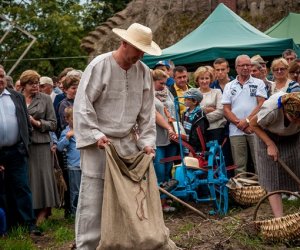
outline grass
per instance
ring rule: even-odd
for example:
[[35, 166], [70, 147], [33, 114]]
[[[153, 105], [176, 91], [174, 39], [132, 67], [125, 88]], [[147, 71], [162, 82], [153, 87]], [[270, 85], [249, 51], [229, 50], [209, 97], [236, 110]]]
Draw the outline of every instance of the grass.
[[42, 223], [39, 227], [43, 231], [43, 236], [37, 237], [36, 235], [33, 239], [23, 227], [19, 227], [9, 233], [7, 237], [3, 238], [0, 238], [0, 250], [26, 250], [49, 249], [57, 249], [60, 247], [73, 241], [75, 236], [74, 231], [74, 218], [66, 219], [64, 217], [64, 210], [54, 209], [52, 211], [52, 216], [47, 220]]

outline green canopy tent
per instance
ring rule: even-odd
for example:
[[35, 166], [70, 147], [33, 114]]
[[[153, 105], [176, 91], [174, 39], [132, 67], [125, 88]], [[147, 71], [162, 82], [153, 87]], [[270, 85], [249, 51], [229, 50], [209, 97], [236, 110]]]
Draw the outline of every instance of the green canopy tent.
[[292, 38], [296, 44], [300, 45], [300, 34], [299, 30], [300, 18], [300, 14], [294, 13], [289, 13], [288, 16], [287, 16], [278, 22], [266, 31], [265, 30], [265, 34], [269, 35], [270, 37], [279, 38]]
[[264, 56], [279, 56], [284, 50], [289, 48], [299, 50], [292, 39], [280, 39], [272, 38], [252, 26], [236, 14], [223, 4], [219, 4], [218, 6], [204, 22], [197, 28], [177, 43], [163, 50], [162, 56], [156, 56], [144, 55], [144, 61], [151, 69], [158, 60], [167, 60], [171, 59], [176, 65], [184, 65], [193, 68], [198, 64], [202, 62], [212, 61], [219, 57], [223, 57], [227, 59], [233, 59], [242, 54], [246, 54], [250, 56], [257, 54]]

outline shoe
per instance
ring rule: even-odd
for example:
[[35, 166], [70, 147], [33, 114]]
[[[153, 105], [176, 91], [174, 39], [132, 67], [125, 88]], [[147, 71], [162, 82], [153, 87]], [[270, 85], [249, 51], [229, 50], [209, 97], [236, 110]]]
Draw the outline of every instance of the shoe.
[[163, 208], [163, 212], [172, 212], [176, 211], [176, 208], [168, 205], [164, 205]]
[[30, 235], [35, 236], [42, 236], [42, 232], [35, 226], [37, 225], [31, 225], [30, 228]]

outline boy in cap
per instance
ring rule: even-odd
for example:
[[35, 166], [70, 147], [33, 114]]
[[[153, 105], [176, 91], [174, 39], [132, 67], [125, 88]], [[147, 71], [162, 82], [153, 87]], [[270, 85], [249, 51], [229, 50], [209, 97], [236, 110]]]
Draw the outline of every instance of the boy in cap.
[[[199, 89], [195, 88], [192, 88], [185, 92], [184, 97], [184, 101], [187, 108], [183, 115], [182, 122], [183, 120], [183, 126], [187, 135], [186, 141], [193, 147], [196, 152], [201, 152], [202, 150], [200, 139], [197, 132], [197, 128], [200, 128], [203, 136], [205, 138], [206, 131], [209, 126], [209, 123], [203, 111], [200, 107], [200, 102], [202, 101], [203, 97]], [[185, 149], [185, 153], [188, 153], [187, 149]]]

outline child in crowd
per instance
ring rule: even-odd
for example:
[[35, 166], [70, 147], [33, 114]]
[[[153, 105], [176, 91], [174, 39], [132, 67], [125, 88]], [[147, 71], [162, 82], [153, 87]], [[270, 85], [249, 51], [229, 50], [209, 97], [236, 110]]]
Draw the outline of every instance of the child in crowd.
[[[205, 140], [206, 131], [209, 126], [209, 123], [203, 111], [200, 107], [200, 102], [202, 101], [203, 97], [199, 89], [195, 88], [191, 88], [185, 92], [184, 97], [185, 104], [187, 108], [183, 115], [183, 126], [185, 130], [187, 136], [186, 140], [194, 149], [196, 153], [202, 151], [201, 143], [197, 132], [197, 128], [199, 127]], [[188, 150], [189, 149], [185, 148], [185, 154], [189, 154]]]
[[72, 216], [76, 214], [80, 185], [81, 180], [80, 157], [80, 152], [76, 148], [76, 139], [74, 135], [73, 124], [73, 107], [66, 107], [64, 113], [65, 111], [65, 119], [68, 125], [62, 132], [57, 145], [57, 149], [60, 151], [66, 151], [68, 169], [69, 185], [70, 200], [71, 212]]

